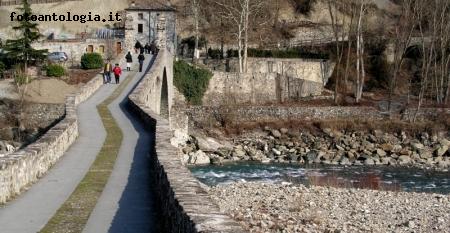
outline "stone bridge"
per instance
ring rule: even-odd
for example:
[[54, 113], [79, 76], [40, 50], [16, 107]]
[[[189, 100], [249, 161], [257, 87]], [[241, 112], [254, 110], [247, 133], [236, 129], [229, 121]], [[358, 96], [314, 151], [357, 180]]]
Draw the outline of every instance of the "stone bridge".
[[68, 198], [81, 181], [94, 162], [108, 134], [96, 110], [96, 106], [113, 93], [120, 91], [118, 97], [108, 106], [113, 118], [123, 132], [123, 138], [115, 165], [104, 189], [86, 223], [82, 232], [243, 232], [240, 226], [219, 210], [200, 183], [181, 162], [177, 149], [170, 144], [173, 133], [169, 123], [175, 90], [172, 83], [173, 77], [173, 55], [169, 49], [163, 49], [155, 56], [147, 55], [145, 73], [124, 72], [124, 76], [129, 79], [122, 92], [116, 85], [102, 85], [101, 76], [97, 77], [83, 87], [81, 92], [67, 98], [66, 109], [66, 117], [36, 142], [21, 150], [0, 159], [0, 204], [5, 204], [0, 210], [0, 224], [2, 233], [39, 232]]

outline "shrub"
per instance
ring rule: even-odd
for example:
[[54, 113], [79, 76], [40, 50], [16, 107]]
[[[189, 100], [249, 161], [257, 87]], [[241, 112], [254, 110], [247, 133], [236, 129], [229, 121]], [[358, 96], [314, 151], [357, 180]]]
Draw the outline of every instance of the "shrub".
[[200, 68], [193, 67], [184, 61], [178, 61], [174, 63], [174, 84], [179, 91], [184, 95], [188, 103], [195, 105], [200, 105], [202, 102], [202, 98], [208, 87], [212, 74], [209, 70]]
[[[195, 37], [193, 36], [190, 37], [182, 39], [181, 44], [187, 44], [189, 48], [190, 49], [194, 49], [195, 45]], [[207, 42], [206, 38], [203, 36], [202, 35], [199, 39], [198, 46], [200, 48], [204, 48], [206, 46]]]
[[14, 75], [14, 82], [19, 86], [26, 84], [30, 82], [30, 78], [29, 77], [28, 78], [26, 74], [22, 73], [18, 73]]
[[0, 78], [3, 78], [3, 74], [6, 69], [6, 65], [2, 62], [0, 60]]
[[218, 49], [213, 49], [209, 48], [208, 51], [209, 58], [210, 56], [213, 59], [222, 59], [223, 57], [223, 55], [222, 50]]
[[97, 53], [85, 53], [81, 58], [81, 65], [82, 69], [97, 69], [102, 67], [103, 65], [103, 60], [101, 55]]
[[60, 77], [64, 75], [65, 75], [65, 68], [63, 66], [56, 64], [51, 64], [46, 67], [46, 72], [48, 77]]

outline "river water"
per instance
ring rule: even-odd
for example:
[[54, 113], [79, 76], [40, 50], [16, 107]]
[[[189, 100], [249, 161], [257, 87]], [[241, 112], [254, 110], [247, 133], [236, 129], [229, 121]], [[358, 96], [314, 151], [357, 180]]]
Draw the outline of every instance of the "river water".
[[347, 167], [341, 166], [316, 165], [312, 166], [306, 165], [280, 164], [243, 163], [236, 163], [220, 166], [213, 166], [191, 167], [190, 169], [194, 176], [202, 182], [210, 186], [214, 186], [219, 184], [235, 182], [257, 182], [280, 183], [285, 182], [297, 184], [328, 186], [350, 188], [363, 188], [381, 190], [416, 192], [422, 192], [446, 194], [450, 194], [450, 172], [429, 171], [420, 169], [410, 168], [404, 168], [381, 166], [351, 166]]

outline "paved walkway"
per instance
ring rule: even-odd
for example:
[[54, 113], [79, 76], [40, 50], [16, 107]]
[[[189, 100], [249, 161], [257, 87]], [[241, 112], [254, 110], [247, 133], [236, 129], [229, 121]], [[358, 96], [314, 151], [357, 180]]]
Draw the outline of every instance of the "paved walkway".
[[[104, 85], [90, 98], [79, 106], [78, 111], [80, 136], [72, 146], [54, 167], [42, 178], [27, 191], [0, 209], [0, 233], [29, 233], [38, 232], [47, 222], [70, 195], [86, 173], [100, 150], [106, 136], [100, 117], [97, 111], [96, 106], [108, 97], [118, 85]], [[124, 140], [112, 175], [86, 227], [86, 232], [149, 232], [152, 227], [151, 196], [149, 184], [150, 180], [148, 168], [146, 165], [150, 136], [135, 119], [125, 111], [124, 107], [126, 96], [131, 89], [143, 75], [139, 73], [133, 79], [123, 93], [110, 105], [110, 109], [118, 124], [124, 132]], [[148, 65], [150, 58], [146, 58], [146, 66]], [[128, 75], [125, 70], [123, 76]]]
[[[117, 123], [123, 132], [123, 141], [114, 169], [108, 182], [96, 206], [93, 211], [83, 232], [86, 233], [99, 233], [103, 232], [120, 233], [128, 233], [155, 232], [153, 200], [151, 189], [151, 179], [149, 167], [150, 161], [148, 157], [150, 149], [150, 143], [153, 136], [150, 132], [146, 131], [137, 118], [136, 118], [127, 111], [127, 96], [138, 82], [140, 78], [138, 74], [125, 90], [109, 107], [110, 110]], [[147, 62], [151, 58], [146, 58]]]

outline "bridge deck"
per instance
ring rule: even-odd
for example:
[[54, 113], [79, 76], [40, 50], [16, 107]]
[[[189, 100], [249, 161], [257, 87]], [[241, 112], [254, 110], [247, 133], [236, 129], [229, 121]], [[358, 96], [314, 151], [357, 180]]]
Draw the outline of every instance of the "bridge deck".
[[[126, 89], [109, 107], [114, 117], [124, 134], [124, 138], [114, 170], [85, 229], [85, 232], [148, 232], [153, 228], [152, 218], [153, 214], [151, 190], [149, 186], [150, 180], [147, 158], [150, 144], [148, 143], [152, 136], [124, 109], [123, 104], [127, 94], [142, 76], [138, 73], [129, 84]], [[79, 127], [80, 135], [78, 139], [55, 166], [41, 179], [26, 192], [0, 209], [0, 233], [21, 233], [38, 232], [47, 222], [70, 195], [86, 173], [100, 150], [106, 136], [102, 122], [95, 107], [108, 97], [119, 85], [104, 85], [89, 99], [78, 107]], [[146, 58], [146, 68], [150, 59]], [[123, 76], [128, 75], [125, 70]]]

